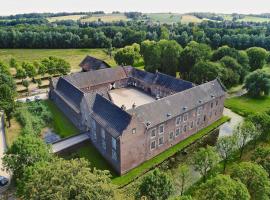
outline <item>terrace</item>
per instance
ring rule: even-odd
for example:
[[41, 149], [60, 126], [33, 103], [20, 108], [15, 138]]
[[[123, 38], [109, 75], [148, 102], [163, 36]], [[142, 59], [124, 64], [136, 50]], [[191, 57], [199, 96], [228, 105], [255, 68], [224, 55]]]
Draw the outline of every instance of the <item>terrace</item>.
[[143, 105], [155, 101], [155, 98], [135, 88], [131, 88], [127, 87], [129, 88], [124, 88], [116, 89], [109, 91], [109, 94], [113, 103], [119, 107], [125, 106], [126, 110], [131, 109], [134, 103], [137, 106]]

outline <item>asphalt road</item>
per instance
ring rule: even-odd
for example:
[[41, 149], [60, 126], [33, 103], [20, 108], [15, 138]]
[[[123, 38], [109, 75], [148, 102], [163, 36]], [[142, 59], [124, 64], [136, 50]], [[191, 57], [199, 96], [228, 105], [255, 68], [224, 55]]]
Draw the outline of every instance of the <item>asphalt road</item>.
[[44, 100], [48, 99], [48, 93], [46, 92], [47, 93], [43, 93], [32, 96], [21, 98], [20, 98], [15, 101], [24, 103], [30, 101], [34, 101], [38, 99], [40, 100]]
[[[1, 168], [3, 168], [2, 165], [2, 159], [7, 148], [5, 136], [4, 119], [3, 113], [0, 112], [0, 159], [1, 157], [0, 162], [0, 175], [6, 177], [10, 180], [10, 174], [6, 172], [6, 171]], [[10, 185], [7, 185], [3, 187], [0, 187], [0, 193], [4, 192], [8, 187]], [[10, 184], [10, 181], [9, 182]]]

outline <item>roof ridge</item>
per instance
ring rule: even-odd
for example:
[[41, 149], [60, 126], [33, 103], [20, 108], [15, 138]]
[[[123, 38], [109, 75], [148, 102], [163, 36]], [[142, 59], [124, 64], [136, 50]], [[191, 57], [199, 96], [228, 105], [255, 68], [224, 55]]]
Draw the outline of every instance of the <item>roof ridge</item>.
[[184, 93], [188, 92], [193, 89], [196, 89], [210, 83], [215, 81], [216, 80], [218, 79], [214, 79], [214, 80], [198, 85], [195, 86], [187, 89], [180, 92], [175, 93], [167, 96], [155, 101], [147, 103], [148, 104], [144, 104], [136, 107], [135, 109], [151, 104], [158, 103], [156, 102], [164, 101], [175, 96], [181, 94], [179, 93]]

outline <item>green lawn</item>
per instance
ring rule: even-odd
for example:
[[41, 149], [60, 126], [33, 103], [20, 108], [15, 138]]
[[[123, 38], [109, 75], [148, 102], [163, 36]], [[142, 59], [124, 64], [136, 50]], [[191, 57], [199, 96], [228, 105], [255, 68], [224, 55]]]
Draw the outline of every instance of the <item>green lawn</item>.
[[87, 143], [72, 153], [74, 154], [70, 156], [73, 157], [78, 157], [87, 159], [90, 162], [91, 166], [101, 170], [109, 170], [113, 178], [117, 176], [115, 172], [111, 167], [110, 165], [103, 157], [93, 145], [89, 142], [90, 143]]
[[24, 61], [30, 62], [39, 61], [46, 57], [53, 56], [59, 57], [64, 59], [70, 63], [72, 68], [72, 71], [79, 71], [80, 69], [79, 65], [86, 55], [89, 55], [100, 59], [105, 61], [112, 66], [116, 66], [115, 60], [105, 53], [104, 49], [0, 49], [0, 61], [4, 61], [7, 65], [9, 62], [10, 58], [14, 58], [20, 63]]
[[215, 129], [230, 119], [229, 117], [224, 116], [219, 120], [195, 134], [191, 136], [172, 147], [153, 158], [145, 162], [139, 166], [133, 169], [126, 174], [115, 178], [113, 178], [112, 182], [120, 187], [124, 186], [131, 182], [153, 168], [178, 152], [182, 150], [202, 137]]
[[242, 96], [240, 97], [236, 97], [228, 99], [226, 99], [225, 103], [225, 107], [226, 107], [239, 114], [240, 115], [244, 116], [248, 116], [250, 114], [258, 112], [262, 112], [270, 109], [270, 96], [258, 98], [253, 98], [246, 96]]
[[79, 132], [79, 131], [69, 120], [57, 107], [52, 101], [48, 100], [44, 101], [44, 103], [48, 106], [50, 111], [51, 111], [53, 117], [53, 121], [51, 125], [55, 132], [62, 138], [68, 137], [72, 135], [80, 133]]

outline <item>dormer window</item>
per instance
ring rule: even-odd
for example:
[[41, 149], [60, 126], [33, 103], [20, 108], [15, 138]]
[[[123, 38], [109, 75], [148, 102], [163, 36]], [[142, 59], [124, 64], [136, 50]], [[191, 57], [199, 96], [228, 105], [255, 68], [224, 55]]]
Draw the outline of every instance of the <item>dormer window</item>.
[[187, 113], [185, 114], [184, 115], [183, 120], [185, 123], [188, 119], [188, 113]]
[[164, 125], [163, 124], [159, 126], [159, 134], [163, 134], [164, 132]]
[[132, 130], [132, 134], [135, 134], [136, 132], [136, 128], [133, 128]]
[[179, 126], [181, 122], [182, 118], [183, 117], [179, 116], [176, 118], [176, 126]]

